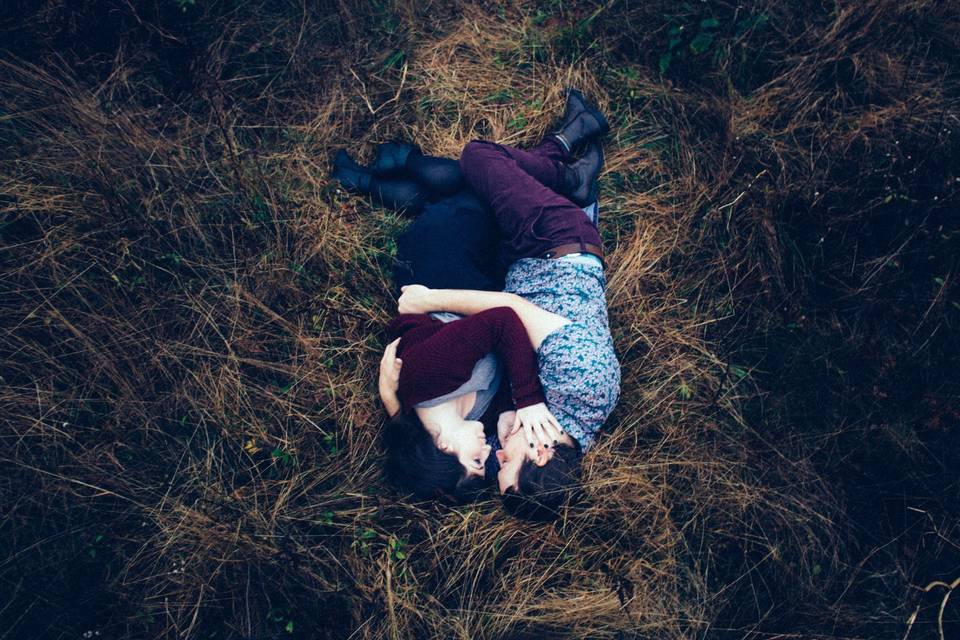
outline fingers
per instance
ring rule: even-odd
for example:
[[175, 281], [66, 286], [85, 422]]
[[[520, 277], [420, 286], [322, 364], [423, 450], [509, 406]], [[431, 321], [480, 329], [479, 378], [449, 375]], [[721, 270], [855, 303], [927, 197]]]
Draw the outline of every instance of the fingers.
[[400, 338], [398, 338], [391, 342], [385, 347], [383, 356], [381, 362], [385, 363], [390, 362], [395, 359], [396, 353]]
[[547, 420], [550, 426], [555, 433], [553, 437], [557, 439], [561, 438], [564, 434], [564, 430], [552, 412], [547, 411]]
[[563, 435], [563, 431], [555, 417], [550, 413], [547, 418], [546, 427], [547, 432], [553, 440], [555, 446]]
[[548, 435], [544, 427], [545, 423], [537, 422], [532, 425], [533, 432], [537, 439], [546, 449], [550, 448], [551, 444], [557, 441], [550, 435]]
[[525, 438], [530, 448], [534, 448], [535, 446], [531, 431], [530, 430], [528, 425], [524, 423], [521, 416], [521, 412], [517, 411], [515, 415], [512, 429], [515, 433], [521, 427], [523, 430]]
[[551, 445], [555, 445], [557, 441], [552, 432], [549, 434], [547, 430], [550, 426], [544, 415], [538, 412], [531, 414], [524, 412], [518, 411], [517, 417], [522, 425], [530, 447], [534, 448], [539, 444], [545, 449], [550, 449]]

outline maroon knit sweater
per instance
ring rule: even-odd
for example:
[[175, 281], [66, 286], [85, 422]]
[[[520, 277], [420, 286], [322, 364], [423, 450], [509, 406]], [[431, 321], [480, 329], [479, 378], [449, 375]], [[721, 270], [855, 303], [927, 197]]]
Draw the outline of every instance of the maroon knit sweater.
[[468, 380], [477, 361], [492, 350], [505, 366], [512, 388], [512, 396], [517, 409], [543, 402], [544, 398], [538, 376], [537, 357], [522, 323], [514, 310], [507, 307], [497, 307], [447, 324], [426, 314], [400, 314], [389, 324], [386, 331], [388, 342], [402, 336], [396, 355], [403, 360], [397, 396], [405, 410], [419, 403], [452, 392]]

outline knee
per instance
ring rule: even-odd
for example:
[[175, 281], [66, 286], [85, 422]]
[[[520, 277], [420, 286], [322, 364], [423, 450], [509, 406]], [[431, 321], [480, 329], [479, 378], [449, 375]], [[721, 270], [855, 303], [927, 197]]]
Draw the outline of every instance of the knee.
[[459, 160], [461, 169], [464, 174], [469, 174], [473, 168], [474, 168], [486, 158], [497, 151], [495, 146], [490, 142], [478, 140], [473, 140], [465, 145]]

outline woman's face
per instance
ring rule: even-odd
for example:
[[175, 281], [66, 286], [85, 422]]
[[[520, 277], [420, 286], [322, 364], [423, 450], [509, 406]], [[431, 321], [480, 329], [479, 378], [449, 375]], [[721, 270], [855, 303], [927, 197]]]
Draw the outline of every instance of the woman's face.
[[486, 460], [492, 448], [486, 442], [483, 424], [478, 421], [465, 421], [458, 424], [442, 425], [436, 444], [441, 451], [456, 455], [460, 463], [466, 470], [468, 476], [483, 476]]

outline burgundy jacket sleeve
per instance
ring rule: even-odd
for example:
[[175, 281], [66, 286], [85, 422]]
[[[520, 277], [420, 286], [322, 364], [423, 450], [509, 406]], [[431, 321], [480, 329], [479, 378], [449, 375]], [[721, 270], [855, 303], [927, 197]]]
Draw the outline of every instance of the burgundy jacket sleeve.
[[391, 321], [387, 326], [385, 331], [388, 343], [408, 333], [409, 331], [426, 327], [437, 327], [444, 323], [426, 314], [400, 314]]
[[544, 401], [538, 375], [537, 357], [521, 321], [512, 308], [498, 307], [450, 323], [439, 325], [425, 325], [418, 315], [403, 315], [394, 320], [388, 329], [388, 335], [403, 335], [396, 354], [403, 360], [397, 397], [405, 407], [451, 392], [468, 380], [477, 361], [490, 351], [496, 353], [505, 367], [511, 382], [513, 399], [518, 409]]

